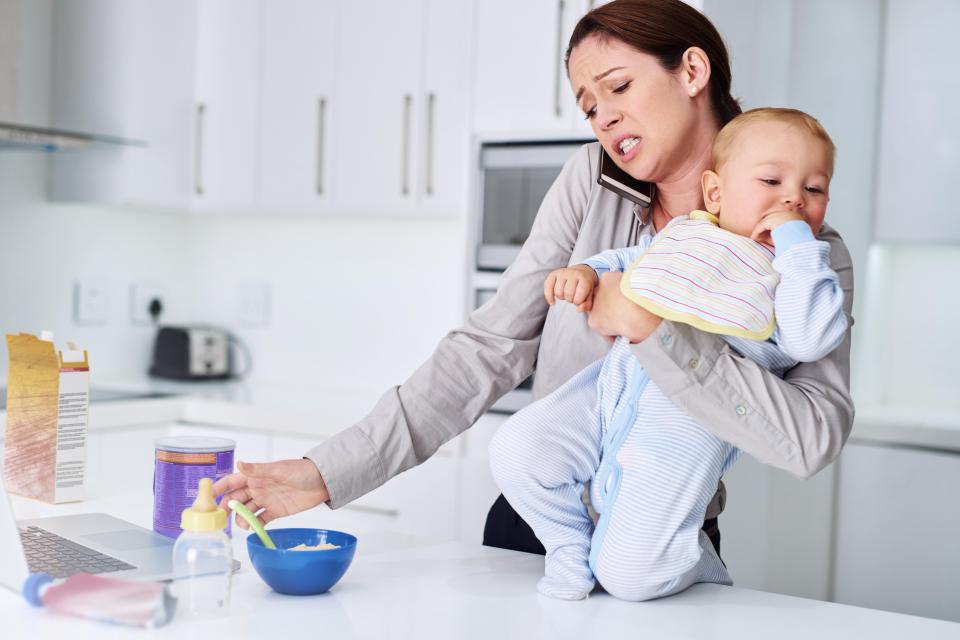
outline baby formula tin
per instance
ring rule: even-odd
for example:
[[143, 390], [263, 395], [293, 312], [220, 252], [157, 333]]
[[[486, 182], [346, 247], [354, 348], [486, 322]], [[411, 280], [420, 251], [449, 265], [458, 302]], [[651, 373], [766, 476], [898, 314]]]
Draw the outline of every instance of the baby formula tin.
[[196, 499], [200, 479], [206, 477], [216, 480], [233, 472], [235, 444], [231, 439], [200, 436], [174, 436], [160, 438], [155, 441], [154, 500], [153, 525], [156, 532], [172, 538], [178, 537], [181, 532], [180, 523], [183, 510], [189, 508]]

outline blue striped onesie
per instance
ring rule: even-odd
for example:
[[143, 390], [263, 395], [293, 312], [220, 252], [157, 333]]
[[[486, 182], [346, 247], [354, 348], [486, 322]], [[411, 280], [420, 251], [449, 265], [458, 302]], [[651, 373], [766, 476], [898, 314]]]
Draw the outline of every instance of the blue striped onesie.
[[[701, 527], [706, 509], [721, 478], [740, 455], [740, 450], [711, 434], [670, 401], [637, 363], [625, 338], [618, 338], [607, 356], [584, 369], [557, 390], [513, 415], [498, 431], [490, 446], [491, 470], [505, 497], [533, 530], [546, 549], [545, 575], [537, 585], [541, 593], [566, 600], [587, 597], [597, 582], [613, 596], [636, 602], [674, 594], [697, 582], [732, 583], [728, 573]], [[724, 336], [730, 347], [779, 375], [800, 361], [816, 361], [840, 345], [848, 323], [842, 309], [843, 293], [829, 263], [829, 244], [817, 241], [804, 221], [791, 221], [772, 232], [777, 254], [772, 265], [782, 276], [775, 293], [776, 329], [767, 342]], [[599, 275], [607, 271], [623, 271], [652, 242], [648, 236], [636, 247], [606, 251], [586, 261]], [[589, 481], [591, 503], [601, 516], [595, 526], [580, 496]]]

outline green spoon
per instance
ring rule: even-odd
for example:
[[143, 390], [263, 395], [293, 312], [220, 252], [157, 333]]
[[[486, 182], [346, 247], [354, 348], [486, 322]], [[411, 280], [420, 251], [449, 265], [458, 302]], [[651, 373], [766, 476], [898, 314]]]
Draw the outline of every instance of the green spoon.
[[253, 513], [244, 505], [236, 500], [230, 500], [227, 505], [229, 508], [237, 513], [249, 523], [266, 548], [275, 549], [277, 548], [257, 516]]

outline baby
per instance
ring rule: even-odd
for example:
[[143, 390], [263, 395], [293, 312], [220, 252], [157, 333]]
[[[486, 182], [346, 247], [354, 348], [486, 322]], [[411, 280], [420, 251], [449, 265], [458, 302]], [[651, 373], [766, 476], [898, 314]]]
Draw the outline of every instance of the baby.
[[[738, 448], [717, 438], [672, 403], [639, 366], [626, 339], [620, 337], [606, 357], [588, 367], [551, 394], [521, 410], [500, 428], [490, 446], [492, 472], [507, 500], [529, 524], [546, 549], [545, 576], [537, 583], [540, 593], [562, 599], [584, 599], [597, 583], [617, 598], [638, 601], [671, 595], [697, 582], [731, 583], [730, 576], [701, 527], [708, 504], [721, 478], [741, 454]], [[702, 175], [703, 199], [708, 210], [673, 219], [654, 239], [644, 238], [639, 246], [603, 252], [581, 264], [552, 272], [543, 290], [550, 305], [560, 298], [588, 311], [600, 274], [632, 268], [622, 281], [623, 294], [659, 315], [721, 334], [733, 349], [779, 375], [799, 362], [816, 361], [837, 348], [847, 330], [842, 291], [829, 261], [829, 245], [815, 239], [825, 217], [835, 146], [818, 121], [799, 110], [766, 108], [748, 111], [721, 129], [713, 146], [713, 168]], [[587, 481], [599, 520], [595, 525], [580, 497]], [[687, 367], [711, 366], [691, 359]]]

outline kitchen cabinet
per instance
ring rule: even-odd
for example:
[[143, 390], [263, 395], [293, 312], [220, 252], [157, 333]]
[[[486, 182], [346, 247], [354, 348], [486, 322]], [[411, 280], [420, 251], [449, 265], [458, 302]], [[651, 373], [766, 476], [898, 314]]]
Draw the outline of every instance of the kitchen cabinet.
[[505, 133], [548, 131], [579, 136], [591, 134], [591, 129], [576, 104], [569, 83], [563, 59], [570, 36], [578, 20], [594, 4], [585, 0], [531, 0], [521, 3], [504, 0], [489, 0], [476, 3], [475, 24], [476, 34], [475, 69], [475, 93], [473, 99], [473, 126], [475, 131]]
[[51, 156], [50, 194], [52, 199], [201, 210], [247, 209], [254, 204], [255, 190], [257, 109], [260, 0], [212, 0], [198, 4], [187, 0], [155, 3], [144, 0], [103, 0], [92, 3], [55, 3], [52, 115], [54, 125], [68, 129], [93, 130], [144, 142], [146, 146], [95, 150]]
[[197, 44], [194, 119], [193, 124], [194, 148], [191, 201], [195, 210], [252, 209], [256, 199], [258, 101], [260, 88], [258, 82], [260, 46], [261, 0], [204, 0], [195, 4], [197, 15]]
[[349, 215], [431, 213], [455, 213], [465, 206], [465, 181], [467, 161], [467, 89], [468, 39], [462, 37], [462, 21], [469, 8], [469, 0], [427, 0], [399, 3], [388, 0], [364, 0], [340, 5], [336, 103], [331, 114], [338, 133], [331, 170], [336, 192], [336, 210]]
[[471, 79], [469, 74], [472, 39], [464, 37], [464, 27], [472, 11], [473, 0], [424, 0], [422, 70], [423, 72], [421, 103], [424, 123], [418, 152], [420, 169], [416, 184], [420, 198], [419, 211], [425, 214], [450, 217], [466, 210], [468, 193], [468, 172], [470, 167], [469, 122]]
[[719, 518], [721, 537], [721, 554], [736, 586], [828, 601], [830, 594], [832, 529], [837, 465], [832, 465], [804, 481], [785, 472], [763, 464], [745, 454], [723, 479], [727, 489], [727, 503]]
[[[335, 160], [333, 140], [341, 132], [333, 123], [333, 117], [340, 107], [336, 98], [337, 36], [340, 3], [305, 0], [272, 0], [263, 6], [262, 58], [260, 84], [261, 122], [259, 130], [260, 166], [259, 179], [261, 200], [264, 205], [286, 210], [309, 212], [318, 211], [330, 206], [336, 187], [331, 177]], [[350, 138], [349, 131], [340, 134]]]
[[956, 25], [960, 23], [960, 4], [952, 0], [888, 0], [885, 5], [883, 52], [878, 140], [875, 239], [887, 242], [955, 243], [960, 241], [960, 218], [957, 214], [954, 186], [960, 167], [960, 123], [956, 116], [960, 90], [960, 77], [952, 62]]
[[461, 542], [478, 544], [482, 542], [484, 526], [489, 509], [499, 495], [500, 491], [491, 474], [488, 455], [489, 443], [496, 431], [510, 416], [506, 414], [489, 412], [485, 414], [466, 432], [461, 436], [462, 446], [459, 473], [458, 504], [459, 538]]
[[[427, 461], [397, 476], [378, 488], [337, 510], [331, 520], [369, 530], [373, 529], [426, 537], [437, 540], [454, 540], [457, 536], [456, 502], [457, 498], [457, 462], [449, 447], [441, 450]], [[310, 449], [318, 444], [318, 439], [286, 434], [273, 436], [273, 457], [277, 459], [300, 458]]]
[[958, 481], [960, 477], [960, 453], [935, 450], [852, 442], [846, 446], [840, 461], [834, 600], [841, 603], [951, 620], [960, 621], [960, 598], [955, 577], [960, 573], [960, 554], [957, 550], [956, 533], [960, 528], [960, 511], [956, 510]]
[[422, 136], [423, 120], [419, 116], [425, 107], [420, 89], [421, 73], [421, 2], [392, 2], [388, 0], [354, 0], [341, 6], [340, 38], [337, 69], [337, 112], [340, 116], [337, 126], [339, 134], [333, 170], [338, 192], [338, 208], [354, 214], [381, 214], [385, 208], [407, 211], [415, 204], [417, 193], [416, 179], [420, 159], [414, 150]]
[[146, 142], [146, 146], [52, 156], [51, 194], [54, 199], [231, 213], [251, 211], [348, 215], [457, 215], [466, 205], [469, 124], [469, 39], [462, 36], [463, 15], [469, 15], [473, 0], [314, 2], [306, 0], [255, 0], [153, 3], [143, 0], [101, 0], [89, 6], [60, 2], [55, 10], [59, 27], [55, 56], [55, 123], [65, 128], [99, 131]]
[[146, 489], [152, 487], [155, 455], [154, 444], [157, 438], [168, 435], [168, 423], [138, 425], [102, 430], [88, 430], [87, 449], [87, 495], [92, 496], [111, 495], [120, 486]]

